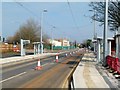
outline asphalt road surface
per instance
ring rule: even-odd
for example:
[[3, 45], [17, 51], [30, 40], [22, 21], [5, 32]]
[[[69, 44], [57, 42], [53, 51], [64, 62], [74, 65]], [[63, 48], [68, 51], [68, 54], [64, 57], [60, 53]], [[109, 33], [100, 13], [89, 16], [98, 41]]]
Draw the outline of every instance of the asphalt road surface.
[[30, 62], [25, 62], [20, 64], [12, 65], [14, 66], [3, 67], [2, 70], [2, 81], [0, 81], [1, 84], [2, 82], [2, 88], [61, 88], [64, 82], [64, 81], [71, 71], [72, 69], [73, 71], [73, 66], [75, 66], [81, 59], [83, 55], [82, 56], [80, 52], [79, 53], [75, 53], [71, 55], [69, 54], [66, 58], [65, 54], [63, 54], [59, 55], [59, 60], [57, 64], [55, 61], [55, 57], [51, 57], [44, 59], [41, 60], [42, 69], [40, 70], [35, 70], [35, 68], [37, 65], [37, 60], [34, 60]]

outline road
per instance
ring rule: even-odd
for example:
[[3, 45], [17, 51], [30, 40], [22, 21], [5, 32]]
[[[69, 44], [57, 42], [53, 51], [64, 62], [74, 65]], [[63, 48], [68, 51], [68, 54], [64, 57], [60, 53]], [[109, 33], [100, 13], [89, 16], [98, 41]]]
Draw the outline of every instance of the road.
[[59, 55], [59, 62], [57, 63], [53, 60], [55, 60], [55, 57], [51, 57], [44, 59], [41, 60], [42, 70], [37, 71], [35, 68], [37, 64], [37, 60], [36, 60], [29, 62], [26, 63], [26, 62], [20, 64], [12, 65], [14, 66], [3, 67], [2, 70], [2, 81], [0, 81], [1, 84], [2, 82], [2, 87], [5, 88], [49, 88], [61, 88], [64, 82], [64, 81], [75, 65], [79, 62], [82, 57], [81, 53], [74, 53], [71, 57], [70, 55], [66, 57], [65, 54], [63, 54]]

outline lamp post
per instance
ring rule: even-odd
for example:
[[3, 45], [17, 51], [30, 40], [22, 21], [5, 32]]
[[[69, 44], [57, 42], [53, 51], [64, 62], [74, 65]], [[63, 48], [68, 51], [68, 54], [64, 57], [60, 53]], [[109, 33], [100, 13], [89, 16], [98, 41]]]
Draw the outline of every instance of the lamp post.
[[[51, 42], [52, 46], [51, 44], [51, 49], [53, 52], [53, 31], [51, 31], [51, 36], [52, 40]], [[56, 26], [52, 26], [53, 30], [55, 27]]]
[[107, 37], [108, 23], [108, 0], [104, 0], [106, 1], [105, 4], [105, 9], [104, 22], [104, 26], [103, 39], [103, 66], [106, 66], [107, 64], [106, 60], [107, 52]]
[[43, 13], [46, 12], [47, 12], [47, 10], [43, 10], [41, 13], [41, 22], [40, 35], [40, 52], [42, 55], [43, 51], [43, 47], [42, 34], [42, 27], [43, 17]]
[[[97, 40], [97, 36], [96, 29], [96, 23], [95, 19], [96, 19], [95, 15], [96, 13], [95, 9], [93, 10], [88, 10], [94, 12], [93, 22], [94, 24], [94, 28], [93, 35], [93, 39], [94, 41]], [[94, 52], [96, 52], [96, 43], [94, 43]]]
[[[97, 38], [96, 27], [96, 20], [95, 22], [96, 16], [95, 18], [96, 11], [94, 9], [94, 40], [98, 39]], [[96, 52], [96, 43], [94, 43], [94, 52]]]

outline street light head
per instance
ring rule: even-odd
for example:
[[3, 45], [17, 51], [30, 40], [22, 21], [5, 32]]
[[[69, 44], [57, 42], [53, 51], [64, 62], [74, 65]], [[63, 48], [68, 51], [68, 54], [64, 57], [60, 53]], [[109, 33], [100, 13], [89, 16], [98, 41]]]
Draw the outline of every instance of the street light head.
[[92, 11], [94, 10], [90, 10], [88, 11]]
[[44, 11], [43, 9], [43, 12], [47, 12], [46, 8]]

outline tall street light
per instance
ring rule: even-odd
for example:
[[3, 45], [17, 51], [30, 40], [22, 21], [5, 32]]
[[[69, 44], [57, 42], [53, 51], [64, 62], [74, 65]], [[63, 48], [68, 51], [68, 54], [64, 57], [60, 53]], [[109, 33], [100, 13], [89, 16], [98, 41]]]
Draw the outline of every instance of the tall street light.
[[[94, 12], [93, 22], [94, 20], [94, 34], [93, 32], [94, 36], [93, 38], [96, 39], [96, 23], [95, 18], [96, 20], [96, 14], [95, 16], [96, 12], [94, 8], [93, 12]], [[89, 11], [91, 11], [90, 9]]]
[[[51, 44], [51, 49], [53, 52], [53, 31], [51, 31], [51, 36], [52, 40], [51, 42], [52, 46]], [[54, 26], [52, 26], [52, 29], [57, 28]]]
[[[96, 19], [95, 21], [96, 17], [96, 10], [94, 8], [94, 37], [93, 38], [96, 42], [97, 38], [96, 27]], [[98, 43], [94, 43], [94, 52], [96, 52], [97, 44]]]
[[[93, 21], [94, 25], [93, 38], [94, 42], [97, 38], [96, 27], [96, 23], [95, 18], [96, 20], [96, 16], [95, 13], [96, 15], [96, 10], [95, 9], [93, 10], [88, 10], [94, 12]], [[96, 52], [96, 43], [94, 43], [94, 52]]]
[[106, 1], [105, 4], [105, 9], [104, 22], [104, 26], [103, 39], [103, 66], [106, 66], [107, 64], [106, 60], [107, 52], [107, 37], [108, 23], [108, 0], [104, 0]]
[[[93, 10], [89, 10], [89, 11], [94, 13], [93, 17], [92, 17], [94, 25], [93, 31], [93, 35], [94, 47], [94, 52], [96, 52], [96, 42], [97, 38], [96, 27], [96, 20], [95, 22], [96, 16], [96, 10], [95, 9]], [[86, 17], [85, 14], [84, 16]]]
[[43, 51], [43, 47], [42, 34], [42, 26], [43, 22], [42, 24], [43, 20], [43, 13], [46, 12], [47, 12], [47, 10], [43, 10], [41, 13], [41, 23], [40, 36], [40, 52], [42, 55]]

